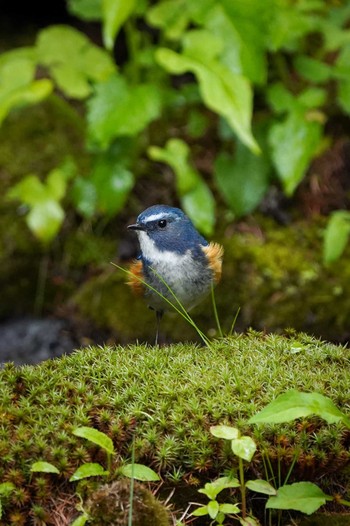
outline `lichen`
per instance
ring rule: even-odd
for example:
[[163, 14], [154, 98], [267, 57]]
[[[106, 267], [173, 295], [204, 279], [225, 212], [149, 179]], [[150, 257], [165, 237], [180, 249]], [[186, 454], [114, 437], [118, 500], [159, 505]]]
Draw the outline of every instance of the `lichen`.
[[107, 524], [110, 526], [125, 526], [128, 522], [130, 508], [132, 505], [132, 522], [133, 526], [170, 526], [169, 514], [163, 504], [154, 497], [150, 490], [138, 483], [134, 481], [133, 498], [131, 503], [130, 490], [130, 480], [123, 479], [110, 484], [104, 485], [97, 489], [91, 496], [86, 505], [86, 509], [90, 518], [88, 523], [94, 526], [103, 526]]

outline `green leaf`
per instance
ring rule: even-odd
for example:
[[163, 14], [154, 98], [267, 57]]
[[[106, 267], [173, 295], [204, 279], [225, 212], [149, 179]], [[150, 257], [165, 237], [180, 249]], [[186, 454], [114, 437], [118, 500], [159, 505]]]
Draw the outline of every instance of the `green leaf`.
[[342, 421], [350, 428], [350, 421], [333, 403], [329, 398], [317, 392], [305, 393], [294, 390], [291, 390], [279, 396], [258, 413], [249, 419], [249, 423], [267, 423], [272, 424], [292, 421], [297, 418], [301, 418], [309, 416], [313, 414], [318, 415], [329, 423], [334, 423]]
[[85, 98], [91, 94], [92, 90], [91, 81], [102, 82], [108, 78], [115, 70], [114, 62], [107, 52], [91, 43], [85, 35], [77, 30], [68, 26], [59, 25], [46, 28], [39, 33], [36, 46], [38, 59], [39, 63], [47, 67], [60, 89], [69, 97], [81, 99]]
[[265, 3], [257, 2], [246, 2], [247, 9], [242, 9], [242, 5], [235, 2], [224, 1], [219, 3], [215, 3], [212, 9], [207, 10], [207, 14], [204, 20], [205, 26], [209, 29], [211, 33], [218, 37], [222, 40], [223, 44], [222, 50], [220, 54], [220, 61], [234, 73], [242, 74], [254, 83], [263, 84], [266, 82], [267, 70], [267, 65], [264, 40], [266, 28], [265, 21]]
[[328, 81], [332, 76], [332, 69], [333, 69], [330, 65], [308, 56], [298, 55], [294, 62], [296, 69], [306, 80], [308, 80], [314, 84], [317, 83], [322, 83]]
[[35, 62], [29, 52], [17, 53], [9, 52], [2, 54], [0, 62], [0, 125], [12, 108], [38, 103], [49, 95], [52, 91], [53, 87], [52, 82], [47, 79], [34, 80], [35, 70]]
[[140, 132], [153, 120], [159, 116], [161, 108], [161, 98], [159, 90], [155, 84], [141, 84], [134, 86], [128, 86], [124, 78], [117, 75], [112, 75], [107, 82], [97, 84], [94, 96], [89, 100], [88, 107], [88, 123], [90, 139], [95, 142], [102, 148], [107, 148], [114, 138], [120, 136], [133, 136]]
[[281, 83], [276, 83], [267, 88], [267, 98], [270, 105], [276, 113], [282, 113], [288, 111], [290, 111], [297, 106], [297, 101], [293, 94]]
[[264, 480], [258, 479], [254, 480], [250, 480], [246, 482], [246, 487], [253, 491], [264, 494], [269, 495], [276, 495], [276, 489], [268, 482]]
[[220, 477], [212, 482], [206, 483], [204, 487], [197, 491], [205, 495], [213, 501], [216, 497], [223, 489], [239, 487], [240, 483], [238, 479], [224, 476], [226, 477]]
[[67, 5], [68, 9], [71, 14], [80, 18], [86, 21], [97, 21], [101, 20], [102, 16], [102, 0], [67, 0]]
[[32, 472], [53, 473], [58, 474], [60, 473], [56, 466], [48, 462], [44, 461], [39, 461], [33, 463], [30, 469], [31, 473]]
[[205, 235], [210, 235], [213, 233], [213, 229], [215, 222], [215, 201], [212, 192], [204, 181], [200, 180], [194, 189], [184, 195], [180, 199], [181, 205], [185, 212], [191, 219], [197, 229]]
[[109, 215], [113, 215], [122, 208], [134, 184], [134, 177], [132, 173], [121, 164], [105, 157], [106, 158], [99, 158], [93, 170], [91, 177], [91, 181], [94, 185], [96, 189], [97, 199], [97, 206], [100, 211]]
[[71, 526], [85, 526], [85, 525], [89, 519], [90, 518], [88, 514], [84, 513], [74, 520], [70, 525]]
[[213, 519], [215, 519], [219, 511], [219, 503], [215, 500], [211, 500], [207, 505], [208, 512], [209, 516]]
[[279, 488], [277, 492], [277, 496], [271, 496], [266, 503], [266, 508], [296, 510], [309, 515], [313, 513], [323, 505], [326, 503], [327, 495], [316, 485], [310, 482], [301, 482], [290, 485], [286, 485]]
[[234, 454], [243, 459], [250, 462], [256, 450], [256, 445], [254, 441], [251, 437], [247, 436], [242, 436], [242, 437], [235, 439], [231, 441], [231, 447]]
[[231, 156], [226, 153], [219, 154], [215, 162], [215, 178], [222, 196], [237, 218], [250, 213], [258, 206], [268, 189], [270, 180], [271, 167], [270, 163], [263, 154], [259, 156], [254, 155], [243, 145], [238, 143], [236, 149], [235, 156]]
[[238, 438], [240, 434], [238, 429], [231, 426], [223, 425], [220, 425], [216, 426], [211, 426], [210, 429], [210, 433], [214, 436], [218, 438], [222, 438], [228, 440], [230, 440]]
[[74, 181], [73, 186], [70, 193], [70, 197], [74, 205], [77, 210], [83, 217], [88, 218], [92, 218], [96, 210], [97, 202], [97, 190], [95, 184], [87, 178], [77, 177]]
[[187, 43], [186, 54], [179, 54], [169, 49], [159, 48], [156, 52], [156, 59], [163, 68], [174, 74], [182, 74], [190, 70], [197, 77], [202, 98], [206, 106], [226, 119], [241, 141], [256, 153], [260, 150], [254, 138], [251, 131], [252, 101], [252, 90], [249, 82], [244, 76], [232, 73], [227, 67], [218, 61], [212, 53], [207, 56], [204, 52], [199, 56], [200, 43], [206, 48], [206, 40], [208, 32], [194, 33], [191, 39], [187, 36]]
[[132, 478], [143, 481], [157, 481], [161, 479], [156, 472], [152, 469], [142, 464], [133, 463], [135, 464], [128, 464], [124, 465], [121, 469], [122, 474], [127, 477]]
[[239, 505], [227, 503], [222, 503], [224, 504], [220, 504], [219, 507], [220, 512], [221, 512], [225, 514], [233, 514], [240, 513]]
[[298, 185], [304, 176], [311, 161], [319, 149], [322, 136], [322, 125], [315, 120], [307, 120], [305, 113], [301, 111], [292, 111], [283, 122], [275, 124], [271, 127], [269, 135], [269, 140], [272, 151], [272, 158], [277, 172], [287, 196], [291, 196]]
[[339, 210], [340, 211], [333, 212], [328, 221], [324, 234], [323, 257], [323, 262], [327, 265], [337, 260], [342, 254], [349, 240], [350, 232], [350, 212]]
[[205, 505], [198, 508], [191, 513], [192, 516], [198, 516], [196, 517], [204, 516], [209, 514], [208, 507], [209, 506]]
[[151, 146], [148, 151], [148, 155], [154, 160], [164, 162], [170, 165], [174, 171], [176, 176], [176, 185], [183, 209], [200, 231], [207, 235], [212, 233], [215, 220], [215, 202], [212, 193], [195, 168], [191, 165], [189, 160], [190, 150], [187, 144], [183, 141], [179, 139], [171, 139], [166, 142], [165, 148]]
[[150, 7], [147, 12], [147, 20], [152, 26], [164, 29], [164, 35], [171, 40], [176, 40], [180, 38], [187, 26], [190, 20], [190, 13], [188, 9], [188, 0], [165, 0]]
[[103, 29], [103, 38], [105, 46], [108, 50], [112, 50], [115, 39], [121, 27], [134, 10], [136, 4], [136, 0], [102, 0]]
[[63, 222], [65, 213], [60, 204], [55, 200], [48, 198], [31, 209], [26, 217], [26, 221], [30, 230], [34, 233], [36, 237], [45, 243], [49, 243], [57, 234]]
[[111, 454], [115, 454], [114, 446], [112, 440], [106, 434], [95, 429], [90, 427], [83, 426], [73, 430], [73, 435], [86, 439], [104, 449], [107, 453]]
[[70, 478], [69, 481], [72, 482], [90, 477], [95, 476], [106, 476], [110, 473], [104, 469], [100, 464], [96, 463], [85, 463], [77, 468], [77, 469]]

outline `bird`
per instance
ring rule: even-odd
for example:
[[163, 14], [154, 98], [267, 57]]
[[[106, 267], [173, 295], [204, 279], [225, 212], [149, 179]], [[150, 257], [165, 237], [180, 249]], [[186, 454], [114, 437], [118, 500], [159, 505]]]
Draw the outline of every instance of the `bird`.
[[156, 346], [158, 343], [159, 325], [164, 312], [171, 309], [170, 303], [180, 305], [187, 311], [194, 307], [209, 294], [213, 285], [217, 284], [220, 280], [222, 271], [222, 264], [224, 249], [219, 243], [207, 241], [196, 229], [189, 217], [179, 208], [158, 204], [149, 207], [137, 216], [136, 224], [128, 224], [127, 228], [136, 232], [140, 248], [140, 253], [137, 259], [133, 261], [129, 268], [129, 278], [127, 282], [135, 294], [146, 298], [149, 308], [155, 311], [157, 323], [156, 336]]

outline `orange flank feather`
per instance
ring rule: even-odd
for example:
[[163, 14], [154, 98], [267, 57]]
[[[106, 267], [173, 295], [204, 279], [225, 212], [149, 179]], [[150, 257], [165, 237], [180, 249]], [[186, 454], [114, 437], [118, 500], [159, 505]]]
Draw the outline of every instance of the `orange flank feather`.
[[127, 283], [131, 288], [134, 294], [139, 296], [144, 294], [145, 284], [140, 280], [144, 280], [142, 264], [141, 260], [136, 260], [130, 265], [129, 270], [130, 274]]
[[208, 259], [209, 265], [213, 272], [214, 276], [214, 283], [218, 283], [221, 279], [222, 267], [222, 262], [224, 251], [223, 247], [219, 244], [215, 242], [210, 242], [209, 246], [202, 247], [202, 248]]

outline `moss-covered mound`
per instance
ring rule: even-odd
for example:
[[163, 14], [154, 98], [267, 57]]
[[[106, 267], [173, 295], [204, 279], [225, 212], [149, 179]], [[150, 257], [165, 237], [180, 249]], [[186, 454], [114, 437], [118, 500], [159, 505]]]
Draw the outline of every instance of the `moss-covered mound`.
[[[211, 436], [209, 430], [211, 425], [225, 422], [239, 427], [241, 431], [252, 435], [259, 446], [251, 467], [255, 476], [266, 477], [263, 460], [268, 456], [275, 474], [285, 476], [296, 455], [297, 459], [290, 480], [318, 480], [330, 491], [346, 493], [350, 484], [349, 463], [350, 432], [339, 425], [329, 425], [315, 418], [272, 427], [248, 426], [246, 420], [278, 395], [292, 388], [304, 391], [316, 391], [329, 396], [338, 407], [347, 412], [350, 406], [350, 354], [348, 349], [319, 341], [308, 336], [291, 333], [285, 337], [253, 333], [213, 342], [211, 348], [192, 345], [174, 345], [167, 347], [136, 346], [109, 348], [85, 348], [71, 355], [35, 366], [16, 367], [9, 365], [0, 372], [1, 412], [0, 443], [0, 476], [2, 481], [12, 481], [17, 488], [9, 498], [7, 519], [14, 513], [30, 516], [32, 503], [50, 508], [50, 499], [60, 491], [73, 495], [77, 487], [67, 481], [77, 467], [88, 461], [107, 462], [104, 453], [96, 446], [71, 434], [75, 426], [92, 426], [108, 434], [113, 440], [117, 453], [113, 462], [113, 470], [131, 456], [131, 444], [134, 436], [136, 461], [153, 467], [169, 482], [195, 483], [199, 479], [203, 482], [236, 465], [228, 444]], [[59, 470], [61, 475], [29, 473], [32, 463], [39, 460], [51, 461]]]

